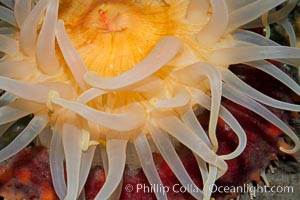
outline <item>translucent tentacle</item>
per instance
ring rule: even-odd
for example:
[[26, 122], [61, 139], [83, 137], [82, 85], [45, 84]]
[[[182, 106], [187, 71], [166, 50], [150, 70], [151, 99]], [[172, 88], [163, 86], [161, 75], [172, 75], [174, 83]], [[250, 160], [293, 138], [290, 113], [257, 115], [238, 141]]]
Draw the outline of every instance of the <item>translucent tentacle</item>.
[[135, 85], [135, 84], [133, 85], [131, 90], [134, 91], [139, 92], [146, 96], [147, 97], [152, 97], [161, 92], [162, 92], [163, 88], [163, 80], [158, 77], [154, 75], [153, 75], [141, 81]]
[[31, 100], [35, 102], [44, 104], [48, 102], [48, 98], [50, 90], [51, 91], [56, 91], [64, 98], [68, 99], [72, 99], [73, 95], [73, 91], [71, 86], [64, 83], [57, 82], [53, 82], [41, 84], [34, 84], [26, 83], [12, 79], [4, 77], [0, 77], [0, 88], [17, 96], [28, 100]]
[[168, 115], [170, 116], [163, 116], [158, 118], [157, 116], [155, 120], [159, 127], [161, 128], [173, 136], [182, 143], [207, 162], [216, 166], [219, 168], [221, 174], [225, 173], [226, 169], [227, 171], [227, 166], [225, 162], [216, 155], [200, 138], [184, 125], [182, 121], [180, 121], [177, 117], [173, 115]]
[[249, 46], [245, 47], [237, 47], [222, 49], [217, 50], [212, 52], [209, 56], [209, 61], [217, 65], [223, 65], [221, 66], [246, 62], [266, 59], [274, 59], [278, 60], [293, 58], [299, 58], [300, 56], [300, 49], [291, 47], [279, 46]]
[[196, 186], [185, 169], [180, 159], [175, 150], [173, 145], [168, 137], [168, 135], [162, 131], [157, 127], [154, 124], [150, 123], [149, 125], [149, 129], [154, 142], [156, 146], [159, 150], [164, 159], [167, 163], [183, 186], [187, 187], [192, 185], [194, 189], [195, 188], [198, 188], [197, 190], [198, 192], [189, 191], [194, 197], [201, 200], [203, 195], [200, 189]]
[[203, 128], [196, 117], [196, 116], [192, 108], [188, 108], [186, 112], [181, 115], [181, 118], [186, 125], [203, 141], [207, 146], [211, 147], [211, 144], [207, 135]]
[[21, 79], [23, 80], [28, 78], [33, 73], [36, 68], [36, 64], [33, 62], [12, 62], [9, 61], [5, 62], [1, 62], [0, 65], [0, 76], [8, 77], [10, 78]]
[[256, 61], [245, 63], [246, 64], [265, 72], [272, 76], [284, 84], [292, 90], [297, 94], [300, 95], [300, 87], [298, 83], [292, 79], [292, 78], [277, 67], [269, 62], [263, 60], [261, 61]]
[[205, 63], [200, 63], [200, 62], [188, 66], [182, 69], [175, 72], [174, 75], [178, 77], [180, 79], [187, 82], [193, 81], [199, 79], [200, 76], [203, 75], [207, 77], [209, 81], [211, 90], [210, 88], [212, 98], [211, 105], [211, 109], [212, 111], [210, 115], [209, 126], [209, 136], [212, 144], [215, 151], [218, 149], [218, 142], [216, 136], [216, 129], [218, 116], [221, 102], [222, 84], [222, 77], [220, 71], [218, 70], [213, 66], [209, 64]]
[[203, 183], [205, 183], [207, 181], [209, 174], [207, 167], [207, 163], [200, 157], [197, 154], [193, 153], [198, 165], [201, 175]]
[[284, 19], [280, 21], [279, 22], [279, 23], [285, 30], [289, 38], [289, 40], [290, 46], [295, 47], [296, 47], [297, 41], [296, 34], [292, 24], [288, 19]]
[[[220, 116], [232, 129], [236, 134], [238, 138], [239, 142], [239, 144], [237, 148], [232, 152], [226, 155], [220, 155], [221, 158], [225, 160], [233, 159], [241, 154], [245, 148], [247, 143], [247, 137], [245, 132], [239, 123], [235, 118], [225, 107], [221, 106], [220, 109]], [[200, 90], [195, 89], [193, 92], [193, 100], [198, 104], [203, 106], [207, 109], [210, 110], [210, 97], [205, 94]]]
[[209, 22], [201, 29], [197, 36], [198, 42], [202, 45], [206, 46], [210, 46], [217, 42], [223, 34], [225, 31], [229, 21], [229, 17], [227, 8], [225, 0], [210, 0], [211, 5], [212, 9], [212, 15]]
[[8, 105], [4, 106], [0, 108], [0, 124], [4, 124], [18, 119], [27, 115], [41, 110], [44, 109], [44, 106], [37, 104], [33, 102], [21, 99], [20, 99], [13, 102]]
[[280, 150], [287, 153], [294, 153], [298, 151], [300, 147], [300, 143], [297, 135], [282, 121], [275, 115], [270, 111], [263, 106], [252, 99], [248, 97], [247, 97], [242, 93], [234, 88], [224, 83], [223, 92], [223, 96], [231, 100], [232, 101], [237, 103], [252, 111], [256, 113], [280, 129], [286, 134], [294, 141], [295, 145], [293, 149], [289, 150], [282, 147], [280, 147]]
[[2, 135], [17, 121], [15, 120], [16, 121], [12, 121], [8, 123], [2, 124], [0, 126], [0, 139]]
[[11, 27], [2, 27], [0, 24], [0, 34], [6, 35], [10, 35], [15, 34], [16, 31], [17, 30]]
[[[94, 156], [96, 148], [96, 146], [90, 146], [87, 150], [82, 152], [81, 163], [80, 169], [79, 184], [79, 193], [82, 193], [84, 188], [85, 183], [88, 177]], [[85, 134], [89, 134], [90, 140], [97, 140], [98, 138], [98, 126], [92, 123], [87, 123], [89, 122], [81, 118], [80, 122], [81, 121], [83, 135]], [[81, 150], [83, 145], [84, 144], [81, 144]]]
[[18, 41], [14, 39], [13, 39], [10, 37], [4, 35], [0, 35], [0, 51], [10, 55], [12, 55], [18, 52], [19, 48]]
[[12, 0], [0, 0], [0, 2], [4, 4], [6, 6], [12, 10], [14, 9], [14, 1]]
[[28, 16], [23, 23], [23, 25], [20, 31], [20, 45], [22, 50], [25, 54], [29, 56], [33, 56], [35, 53], [36, 44], [37, 40], [37, 26], [46, 8], [49, 1], [50, 0], [40, 0], [33, 8], [31, 12], [30, 12]]
[[100, 78], [97, 73], [87, 72], [84, 78], [87, 83], [97, 88], [113, 90], [123, 88], [145, 79], [157, 71], [172, 59], [178, 53], [182, 46], [182, 44], [180, 40], [174, 37], [169, 36], [160, 40], [154, 48], [148, 55], [148, 56], [133, 68], [130, 70], [116, 77], [112, 78]]
[[86, 89], [87, 87], [83, 79], [83, 75], [87, 72], [87, 68], [85, 64], [83, 62], [69, 38], [65, 30], [64, 26], [64, 22], [61, 20], [59, 20], [57, 26], [57, 30], [56, 34], [58, 43], [64, 57], [64, 58], [77, 82], [81, 88], [82, 89]]
[[114, 130], [123, 131], [127, 131], [135, 129], [142, 126], [144, 122], [144, 111], [141, 107], [140, 105], [136, 104], [131, 105], [130, 109], [129, 107], [127, 113], [116, 114], [112, 114], [96, 110], [80, 103], [76, 102], [68, 101], [64, 99], [58, 97], [54, 97], [51, 101], [65, 108], [67, 108], [77, 113], [83, 117], [90, 120], [92, 122], [96, 124], [101, 125]]
[[[136, 150], [140, 160], [143, 171], [145, 174], [150, 184], [163, 186], [161, 185], [163, 185], [161, 180], [156, 169], [154, 161], [153, 162], [152, 152], [145, 134], [141, 133], [135, 140], [134, 142]], [[167, 200], [167, 198], [166, 194], [155, 191], [155, 194], [158, 200]]]
[[37, 41], [36, 52], [36, 58], [40, 68], [42, 72], [48, 74], [52, 74], [50, 75], [57, 73], [60, 67], [58, 59], [56, 55], [55, 46], [55, 36], [58, 14], [58, 12], [59, 0], [51, 0], [48, 5], [42, 27], [40, 31], [39, 36]]
[[224, 70], [223, 73], [223, 80], [227, 83], [231, 85], [248, 96], [264, 104], [277, 108], [285, 110], [296, 111], [300, 111], [300, 105], [293, 104], [280, 101], [265, 95], [252, 87], [241, 80], [231, 72], [228, 70]]
[[190, 101], [190, 96], [187, 90], [183, 88], [176, 88], [174, 92], [175, 93], [174, 97], [170, 98], [171, 99], [162, 100], [156, 103], [155, 107], [160, 108], [177, 108], [186, 106]]
[[[241, 30], [236, 31], [233, 35], [237, 40], [244, 41], [249, 43], [254, 44], [261, 46], [280, 46], [279, 44], [273, 41], [268, 39], [263, 36], [253, 32], [249, 31]], [[297, 58], [290, 58], [286, 59], [282, 58], [274, 58], [274, 60], [276, 60], [280, 62], [295, 66], [297, 67], [299, 65], [300, 59], [296, 57]]]
[[48, 117], [45, 115], [36, 115], [30, 122], [26, 128], [13, 140], [10, 144], [0, 151], [0, 162], [1, 162], [9, 158], [17, 153], [23, 149], [40, 133], [46, 126], [48, 122]]
[[79, 176], [81, 160], [82, 153], [81, 144], [82, 138], [82, 134], [80, 126], [78, 122], [78, 118], [75, 114], [70, 111], [69, 110], [65, 117], [64, 123], [62, 128], [63, 134], [62, 132], [62, 137], [65, 156], [67, 176], [67, 194], [64, 200], [75, 199], [78, 197], [79, 193], [78, 188], [79, 190]]
[[107, 152], [104, 146], [100, 145], [100, 152], [103, 165], [105, 175], [107, 176], [108, 172], [108, 157]]
[[234, 0], [226, 0], [227, 6], [228, 8], [231, 12], [247, 5], [257, 0], [238, 1]]
[[271, 40], [270, 40], [263, 36], [254, 32], [250, 31], [243, 30], [239, 30], [234, 33], [233, 34], [233, 35], [237, 40], [244, 41], [248, 43], [255, 44], [261, 46], [280, 46], [279, 44]]
[[0, 107], [4, 106], [14, 101], [15, 99], [16, 101], [16, 96], [8, 92], [6, 92], [0, 96]]
[[3, 6], [0, 6], [0, 19], [7, 22], [8, 23], [16, 27], [17, 27], [16, 19], [15, 19], [13, 11]]
[[189, 3], [186, 15], [186, 19], [191, 22], [194, 23], [200, 23], [205, 21], [207, 17], [207, 13], [209, 8], [210, 3], [209, 0], [190, 0]]
[[107, 93], [108, 92], [99, 89], [93, 88], [91, 88], [85, 91], [77, 97], [77, 102], [83, 103], [84, 104], [97, 97]]
[[106, 145], [108, 157], [108, 165], [109, 167], [107, 177], [105, 182], [99, 193], [96, 195], [95, 200], [99, 200], [108, 199], [118, 186], [123, 176], [124, 168], [125, 168], [126, 154], [126, 149], [127, 141], [125, 140], [114, 139], [111, 139], [107, 140], [107, 147]]
[[204, 196], [203, 200], [209, 200], [212, 193], [212, 189], [211, 187], [215, 182], [217, 178], [217, 168], [215, 166], [211, 165], [209, 165], [209, 176], [203, 187]]
[[64, 168], [64, 160], [65, 156], [63, 147], [62, 138], [62, 126], [63, 120], [60, 116], [56, 121], [55, 126], [53, 132], [49, 153], [50, 159], [50, 167], [53, 183], [54, 188], [56, 193], [59, 197], [60, 199], [64, 199], [67, 193], [67, 190], [65, 178], [64, 173], [65, 175]]
[[230, 32], [235, 29], [257, 18], [257, 16], [260, 16], [279, 5], [287, 0], [258, 0], [244, 6], [230, 13], [229, 18], [229, 25], [227, 28], [227, 32]]
[[[181, 116], [182, 121], [183, 119], [184, 124], [188, 126], [206, 145], [211, 148], [212, 146], [208, 137], [206, 133], [196, 117], [196, 116], [192, 108], [188, 108]], [[207, 166], [205, 161], [197, 155], [198, 154], [193, 153], [199, 167], [201, 174], [203, 182], [204, 182], [207, 180], [208, 176], [208, 171]]]
[[31, 10], [31, 6], [32, 2], [31, 0], [15, 0], [14, 11], [16, 21], [19, 28], [21, 28], [23, 24], [25, 19], [26, 19], [29, 14]]
[[[285, 6], [281, 7], [280, 9], [273, 12], [273, 11], [270, 12], [268, 16], [267, 20], [269, 24], [274, 24], [272, 23], [277, 22], [286, 18], [289, 13], [293, 10], [296, 5], [298, 1], [296, 0], [288, 0]], [[261, 20], [259, 19], [257, 19], [243, 26], [243, 28], [249, 28], [262, 27], [263, 25]]]

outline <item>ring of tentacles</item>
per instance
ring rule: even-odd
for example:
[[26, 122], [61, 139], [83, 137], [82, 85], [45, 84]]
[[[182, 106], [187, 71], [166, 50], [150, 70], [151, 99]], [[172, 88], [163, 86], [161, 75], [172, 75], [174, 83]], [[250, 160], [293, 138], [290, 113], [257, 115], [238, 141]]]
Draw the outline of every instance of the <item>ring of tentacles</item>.
[[[23, 131], [11, 142], [0, 151], [0, 161], [6, 160], [22, 150], [38, 136], [43, 143], [48, 144], [51, 175], [55, 192], [60, 199], [70, 200], [80, 198], [92, 164], [100, 155], [105, 174], [105, 182], [93, 199], [117, 198], [120, 194], [125, 166], [142, 169], [147, 181], [151, 184], [163, 187], [164, 183], [162, 176], [157, 169], [157, 154], [159, 154], [182, 186], [196, 188], [188, 192], [196, 199], [209, 199], [211, 195], [210, 186], [233, 169], [228, 170], [229, 163], [243, 153], [255, 138], [248, 136], [243, 127], [243, 118], [237, 110], [254, 113], [263, 121], [273, 124], [274, 130], [269, 133], [265, 128], [265, 133], [273, 144], [272, 151], [293, 154], [299, 150], [299, 139], [290, 127], [268, 108], [274, 108], [289, 111], [300, 111], [299, 105], [286, 101], [278, 100], [259, 91], [228, 69], [230, 65], [241, 64], [249, 66], [270, 75], [299, 96], [300, 88], [298, 84], [275, 65], [281, 63], [299, 67], [300, 50], [296, 46], [296, 37], [287, 18], [288, 13], [297, 5], [297, 0], [252, 0], [244, 1], [222, 0], [36, 0], [0, 0], [0, 50], [2, 54], [0, 62], [0, 88], [7, 92], [0, 97], [0, 121], [2, 133], [17, 120], [32, 113], [33, 117]], [[284, 46], [246, 29], [264, 26], [269, 34], [268, 24], [278, 23], [287, 31], [290, 45]], [[188, 149], [200, 172], [197, 178], [191, 176], [184, 165], [185, 160], [180, 159], [180, 153], [175, 151], [181, 148]], [[169, 195], [159, 190], [154, 192], [156, 199], [167, 199]], [[206, 130], [205, 122], [199, 123], [196, 114], [209, 116]], [[223, 125], [229, 131], [225, 137], [216, 130]], [[284, 133], [291, 141], [290, 145], [279, 139]], [[232, 146], [228, 145], [224, 139], [232, 138]]]

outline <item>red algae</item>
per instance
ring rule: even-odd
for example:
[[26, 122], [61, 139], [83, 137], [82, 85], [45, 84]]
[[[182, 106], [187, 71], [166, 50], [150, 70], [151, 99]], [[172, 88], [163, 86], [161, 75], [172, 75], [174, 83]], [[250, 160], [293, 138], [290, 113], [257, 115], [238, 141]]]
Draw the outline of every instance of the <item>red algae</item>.
[[34, 199], [57, 200], [58, 198], [54, 191], [51, 178], [48, 153], [46, 148], [42, 147], [28, 147], [19, 153], [8, 162], [0, 167], [0, 194], [7, 199]]

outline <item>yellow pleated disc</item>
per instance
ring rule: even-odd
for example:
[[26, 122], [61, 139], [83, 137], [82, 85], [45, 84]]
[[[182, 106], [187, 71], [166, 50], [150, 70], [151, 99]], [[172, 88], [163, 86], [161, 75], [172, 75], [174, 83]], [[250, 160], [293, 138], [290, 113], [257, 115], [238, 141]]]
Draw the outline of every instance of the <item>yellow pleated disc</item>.
[[[103, 77], [113, 77], [121, 74], [129, 70], [144, 58], [151, 51], [154, 46], [163, 36], [174, 35], [174, 31], [178, 25], [178, 20], [174, 20], [174, 13], [184, 13], [187, 7], [187, 1], [178, 1], [171, 5], [159, 0], [155, 1], [135, 0], [70, 0], [61, 1], [59, 18], [63, 19], [69, 36], [78, 52], [90, 71], [95, 71]], [[178, 12], [178, 9], [182, 9], [182, 11]]]

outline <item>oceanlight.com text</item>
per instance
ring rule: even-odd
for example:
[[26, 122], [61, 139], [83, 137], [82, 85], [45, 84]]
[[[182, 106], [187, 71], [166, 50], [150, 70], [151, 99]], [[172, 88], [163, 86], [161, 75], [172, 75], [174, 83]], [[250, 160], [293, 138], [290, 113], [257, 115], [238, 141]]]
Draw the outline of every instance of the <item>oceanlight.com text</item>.
[[269, 186], [263, 185], [265, 186], [260, 185], [254, 186], [246, 184], [245, 184], [242, 186], [217, 186], [216, 184], [212, 184], [211, 186], [210, 184], [209, 190], [213, 193], [251, 193], [254, 195], [257, 193], [293, 193], [294, 191], [294, 187], [292, 186], [279, 186], [281, 185], [273, 186]]

